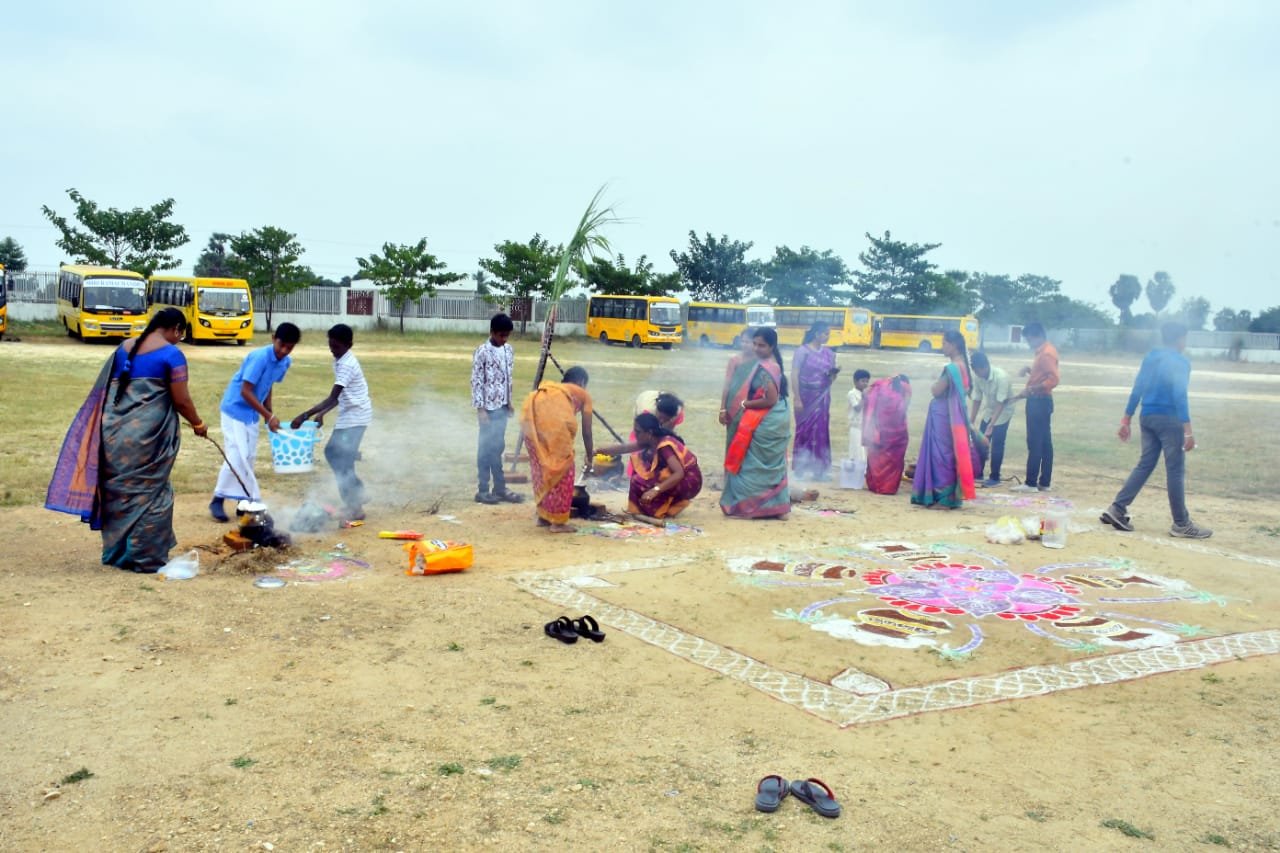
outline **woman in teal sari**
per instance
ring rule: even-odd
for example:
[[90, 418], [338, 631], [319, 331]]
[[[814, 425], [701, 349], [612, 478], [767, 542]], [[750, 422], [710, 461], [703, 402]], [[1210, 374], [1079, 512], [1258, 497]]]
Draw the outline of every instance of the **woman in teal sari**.
[[784, 517], [791, 511], [786, 455], [791, 436], [791, 416], [787, 397], [788, 388], [775, 330], [770, 327], [754, 330], [753, 343], [754, 358], [738, 365], [730, 379], [724, 417], [727, 423], [729, 440], [725, 456], [725, 480], [721, 498], [721, 508], [726, 516], [746, 518]]
[[192, 426], [198, 437], [208, 433], [189, 394], [186, 359], [176, 345], [186, 330], [186, 319], [176, 307], [159, 310], [139, 338], [126, 340], [108, 360], [66, 435], [46, 497], [46, 508], [76, 515], [103, 534], [102, 564], [141, 573], [154, 573], [167, 562], [169, 550], [177, 543], [172, 524], [174, 497], [169, 478], [180, 445], [179, 412]]

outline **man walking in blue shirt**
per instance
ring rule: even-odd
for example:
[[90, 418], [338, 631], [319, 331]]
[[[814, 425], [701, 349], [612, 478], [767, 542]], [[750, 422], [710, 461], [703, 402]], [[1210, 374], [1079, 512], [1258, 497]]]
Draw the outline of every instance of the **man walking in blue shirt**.
[[1127, 511], [1153, 471], [1162, 452], [1165, 460], [1167, 489], [1173, 524], [1169, 535], [1182, 538], [1206, 539], [1212, 535], [1212, 530], [1192, 523], [1185, 502], [1185, 454], [1196, 446], [1189, 415], [1187, 391], [1191, 367], [1183, 352], [1186, 344], [1187, 329], [1184, 324], [1170, 322], [1161, 327], [1163, 346], [1152, 350], [1143, 361], [1117, 434], [1122, 441], [1129, 440], [1131, 418], [1140, 403], [1142, 408], [1140, 423], [1142, 442], [1140, 459], [1110, 506], [1101, 516], [1101, 521], [1123, 531], [1134, 530]]

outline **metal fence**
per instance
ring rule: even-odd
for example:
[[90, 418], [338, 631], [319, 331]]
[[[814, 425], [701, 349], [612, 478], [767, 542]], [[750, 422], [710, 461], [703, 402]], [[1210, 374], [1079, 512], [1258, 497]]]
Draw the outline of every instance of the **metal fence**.
[[18, 272], [9, 274], [12, 287], [8, 293], [9, 300], [14, 302], [45, 303], [51, 304], [56, 302], [56, 287], [58, 272]]
[[[308, 313], [334, 315], [342, 313], [348, 288], [323, 286], [325, 287], [312, 287], [286, 294], [276, 295], [271, 302], [271, 311], [283, 313]], [[256, 311], [265, 311], [268, 305], [268, 299], [255, 289], [254, 294], [254, 306]]]
[[[1160, 344], [1161, 338], [1159, 329], [1138, 329], [1118, 327], [1106, 329], [1074, 329], [1068, 331], [1065, 342], [1072, 348], [1095, 351], [1124, 351], [1143, 352]], [[1280, 335], [1271, 333], [1255, 333], [1239, 331], [1224, 331], [1194, 330], [1188, 333], [1187, 344], [1189, 349], [1247, 350], [1280, 350]]]

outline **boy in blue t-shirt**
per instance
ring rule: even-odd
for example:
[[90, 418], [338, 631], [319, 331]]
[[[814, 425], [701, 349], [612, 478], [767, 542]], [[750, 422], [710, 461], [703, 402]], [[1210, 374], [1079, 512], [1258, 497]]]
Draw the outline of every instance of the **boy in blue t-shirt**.
[[280, 324], [274, 332], [271, 346], [254, 350], [247, 355], [227, 386], [220, 405], [221, 427], [227, 459], [221, 468], [209, 508], [214, 521], [225, 522], [229, 520], [224, 508], [224, 499], [261, 501], [261, 493], [253, 470], [260, 420], [265, 420], [270, 431], [276, 433], [281, 423], [272, 410], [272, 386], [284, 378], [291, 363], [290, 354], [300, 339], [300, 331], [296, 325], [286, 322]]

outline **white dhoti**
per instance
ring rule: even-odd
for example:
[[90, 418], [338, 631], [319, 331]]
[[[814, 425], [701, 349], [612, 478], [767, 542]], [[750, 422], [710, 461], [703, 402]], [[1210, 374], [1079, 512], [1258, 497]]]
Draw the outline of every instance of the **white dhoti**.
[[[262, 496], [254, 472], [254, 466], [260, 422], [246, 423], [220, 412], [223, 448], [235, 474], [225, 461], [220, 469], [214, 493], [215, 498], [260, 501]], [[244, 494], [246, 487], [250, 490], [250, 494]], [[236, 479], [237, 473], [244, 486]]]
[[848, 430], [848, 454], [847, 459], [857, 461], [866, 461], [866, 450], [862, 443], [862, 431], [860, 426], [858, 427], [850, 427]]

